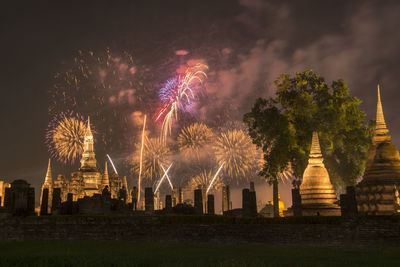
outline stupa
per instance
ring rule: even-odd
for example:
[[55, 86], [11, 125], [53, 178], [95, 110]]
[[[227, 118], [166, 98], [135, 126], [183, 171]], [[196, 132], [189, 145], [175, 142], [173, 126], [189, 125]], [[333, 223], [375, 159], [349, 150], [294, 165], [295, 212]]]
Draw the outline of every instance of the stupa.
[[368, 159], [365, 172], [361, 181], [356, 187], [356, 197], [358, 213], [368, 215], [391, 215], [400, 212], [399, 188], [400, 186], [400, 157], [397, 148], [392, 144], [384, 118], [380, 94], [379, 84], [378, 86], [378, 95], [375, 133], [371, 147], [368, 153]]
[[313, 132], [311, 148], [309, 158], [308, 165], [304, 172], [302, 182], [300, 186], [301, 203], [303, 216], [341, 216], [340, 208], [336, 203], [338, 200], [330, 180], [329, 175], [324, 165], [317, 132]]

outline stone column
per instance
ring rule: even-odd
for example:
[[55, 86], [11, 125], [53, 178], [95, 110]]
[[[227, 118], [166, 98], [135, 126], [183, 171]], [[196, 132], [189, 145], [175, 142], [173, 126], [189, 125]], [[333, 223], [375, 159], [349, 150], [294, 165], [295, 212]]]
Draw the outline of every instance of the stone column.
[[152, 187], [146, 187], [145, 190], [145, 211], [153, 212], [154, 210], [154, 197], [152, 189]]
[[250, 192], [248, 188], [246, 188], [242, 190], [242, 211], [244, 216], [250, 216]]
[[52, 214], [59, 214], [59, 210], [61, 206], [61, 189], [59, 188], [53, 188], [52, 204], [51, 211]]
[[172, 208], [172, 206], [173, 200], [171, 195], [166, 195], [165, 198], [165, 209], [167, 210], [171, 210]]
[[33, 187], [29, 187], [28, 192], [28, 214], [31, 215], [35, 215], [35, 189]]
[[230, 188], [228, 184], [226, 187], [227, 200], [228, 206], [228, 210], [232, 210], [232, 203], [231, 199]]
[[73, 195], [72, 193], [68, 193], [67, 196], [66, 212], [68, 214], [73, 214]]
[[346, 189], [346, 194], [341, 194], [340, 197], [341, 215], [347, 217], [356, 216], [358, 212], [357, 209], [357, 204], [356, 200], [355, 187], [351, 186], [347, 186]]
[[172, 207], [176, 206], [177, 202], [177, 191], [176, 187], [173, 187], [172, 192]]
[[214, 199], [214, 195], [210, 194], [207, 197], [207, 214], [210, 215], [215, 215], [215, 210]]
[[250, 215], [253, 216], [257, 216], [257, 207], [256, 192], [250, 190], [249, 195], [249, 205]]
[[159, 210], [161, 209], [160, 206], [160, 193], [158, 190], [155, 194], [154, 200], [154, 204], [155, 210]]
[[221, 196], [222, 202], [222, 213], [223, 213], [228, 210], [228, 205], [229, 207], [228, 203], [227, 196], [226, 186], [223, 186], [222, 189], [222, 198]]
[[181, 187], [179, 187], [178, 192], [178, 202], [179, 204], [183, 204], [183, 191]]
[[299, 190], [300, 189], [292, 189], [292, 204], [293, 216], [302, 216], [301, 203], [301, 196]]
[[196, 211], [197, 214], [203, 214], [203, 206], [202, 193], [202, 189], [197, 189], [195, 190], [194, 191], [194, 207]]
[[49, 190], [48, 188], [44, 188], [42, 191], [42, 202], [40, 208], [40, 214], [41, 216], [48, 215], [48, 204], [49, 194]]

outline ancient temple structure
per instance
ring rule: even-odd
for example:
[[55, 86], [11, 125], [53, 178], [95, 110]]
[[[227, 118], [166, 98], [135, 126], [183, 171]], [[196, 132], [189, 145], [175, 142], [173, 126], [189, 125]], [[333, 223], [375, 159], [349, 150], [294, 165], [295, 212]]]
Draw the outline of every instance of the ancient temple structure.
[[[63, 175], [58, 175], [57, 179], [53, 181], [51, 172], [50, 159], [47, 172], [42, 188], [42, 193], [45, 188], [49, 188], [49, 213], [51, 209], [51, 198], [54, 188], [60, 188], [60, 193], [61, 201], [63, 202], [67, 200], [68, 193], [72, 193], [73, 197], [73, 201], [75, 201], [86, 196], [92, 197], [95, 194], [101, 194], [105, 186], [108, 186], [112, 194], [112, 198], [117, 198], [119, 190], [125, 185], [128, 191], [126, 178], [122, 179], [118, 174], [114, 173], [109, 178], [107, 163], [105, 165], [104, 173], [101, 173], [97, 166], [96, 156], [94, 150], [94, 140], [90, 125], [90, 119], [89, 117], [87, 128], [84, 139], [83, 152], [81, 160], [81, 165], [79, 169], [71, 174], [71, 178], [69, 180]], [[41, 200], [39, 204], [43, 204]]]
[[6, 188], [8, 188], [12, 185], [11, 184], [4, 181], [0, 180], [0, 207], [4, 206], [4, 202], [5, 192]]
[[42, 201], [43, 191], [44, 189], [48, 189], [48, 203], [47, 208], [48, 206], [48, 212], [50, 212], [51, 208], [52, 199], [51, 199], [53, 188], [53, 182], [51, 170], [51, 161], [49, 158], [48, 165], [48, 166], [44, 182], [41, 189], [40, 201], [40, 205], [42, 205]]
[[302, 216], [340, 216], [340, 208], [336, 203], [338, 200], [330, 180], [329, 175], [324, 165], [317, 132], [313, 132], [311, 149], [310, 151], [308, 165], [303, 175], [303, 179], [300, 188], [302, 211]]
[[378, 94], [376, 120], [375, 134], [370, 148], [365, 172], [361, 181], [356, 187], [356, 194], [357, 208], [359, 213], [367, 215], [390, 215], [400, 212], [400, 206], [399, 192], [400, 186], [400, 160], [399, 153], [396, 147], [392, 144], [384, 118], [380, 94], [380, 90], [378, 85]]

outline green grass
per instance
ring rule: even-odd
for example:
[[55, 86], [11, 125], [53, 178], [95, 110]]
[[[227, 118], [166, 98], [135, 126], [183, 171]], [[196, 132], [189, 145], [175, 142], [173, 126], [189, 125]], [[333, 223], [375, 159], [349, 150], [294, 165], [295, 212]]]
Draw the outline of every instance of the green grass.
[[143, 243], [112, 241], [0, 241], [0, 266], [98, 266], [102, 267], [111, 266], [399, 266], [400, 254], [400, 248], [349, 248], [282, 246], [259, 244], [193, 243]]

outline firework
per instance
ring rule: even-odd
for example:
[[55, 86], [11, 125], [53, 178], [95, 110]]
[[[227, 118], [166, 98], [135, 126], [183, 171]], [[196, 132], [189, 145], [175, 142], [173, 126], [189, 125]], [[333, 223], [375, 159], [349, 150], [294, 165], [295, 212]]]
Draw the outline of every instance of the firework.
[[214, 144], [215, 156], [219, 164], [225, 163], [224, 167], [224, 171], [229, 178], [230, 179], [235, 179], [238, 183], [240, 179], [247, 179], [250, 173], [255, 173], [261, 169], [262, 163], [262, 154], [252, 142], [251, 138], [242, 130], [238, 130], [228, 130], [221, 133]]
[[[151, 181], [155, 178], [161, 177], [163, 172], [161, 166], [169, 166], [171, 153], [169, 148], [158, 138], [149, 138], [145, 137], [143, 149], [142, 160], [142, 164], [140, 164], [140, 153], [135, 153], [133, 160], [134, 171], [139, 174], [140, 170], [140, 166], [142, 165], [142, 174], [144, 179]], [[136, 143], [136, 151], [141, 151], [141, 143]]]
[[195, 123], [189, 126], [182, 129], [180, 134], [178, 135], [177, 142], [180, 151], [186, 156], [190, 158], [194, 158], [199, 159], [200, 152], [207, 148], [208, 145], [210, 145], [214, 137], [212, 130], [202, 123]]
[[164, 174], [158, 183], [156, 188], [154, 192], [155, 193], [157, 192], [165, 177], [168, 179], [171, 189], [173, 189], [173, 186], [169, 178], [168, 173], [168, 172], [172, 166], [173, 163], [171, 163], [169, 167], [168, 167], [166, 171], [165, 169], [161, 164], [161, 166], [163, 170]]
[[215, 182], [215, 181], [217, 178], [225, 163], [226, 162], [223, 162], [218, 169], [211, 181], [207, 189], [206, 193], [208, 193], [210, 189], [211, 189]]
[[143, 129], [142, 134], [140, 152], [139, 165], [139, 169], [138, 186], [138, 202], [140, 203], [141, 185], [141, 180], [143, 161], [143, 153], [145, 137], [146, 120], [147, 116], [145, 114], [144, 116]]
[[66, 72], [56, 73], [53, 88], [49, 91], [51, 101], [48, 114], [53, 115], [61, 111], [69, 109], [74, 110], [83, 114], [91, 113], [101, 131], [98, 136], [99, 141], [96, 147], [100, 153], [108, 153], [125, 151], [136, 142], [133, 137], [139, 135], [129, 134], [135, 130], [131, 122], [132, 106], [137, 110], [145, 110], [156, 112], [150, 108], [156, 104], [156, 96], [152, 86], [152, 77], [150, 71], [133, 59], [132, 55], [126, 52], [115, 52], [108, 49], [96, 51], [78, 51], [73, 61], [66, 61]]
[[210, 187], [212, 180], [213, 182], [211, 187], [218, 190], [219, 189], [224, 185], [220, 176], [214, 176], [211, 171], [203, 170], [197, 176], [193, 177], [189, 183], [191, 190], [197, 189], [202, 188], [200, 189], [205, 189]]
[[70, 111], [66, 112], [63, 112], [53, 117], [48, 126], [46, 134], [46, 143], [53, 158], [65, 163], [69, 162], [73, 163], [80, 158], [83, 152], [83, 147], [84, 139], [87, 128], [87, 123], [82, 116], [77, 113]]
[[201, 89], [204, 81], [207, 76], [206, 73], [208, 66], [202, 63], [198, 63], [193, 66], [186, 69], [185, 73], [168, 80], [164, 86], [160, 91], [160, 96], [163, 103], [163, 106], [155, 117], [155, 121], [157, 121], [163, 117], [164, 117], [162, 125], [161, 137], [165, 142], [168, 133], [171, 133], [172, 123], [173, 119], [177, 120], [178, 116], [178, 110], [185, 111], [187, 108], [196, 98], [197, 91]]
[[106, 155], [112, 166], [115, 173], [118, 174], [118, 173], [114, 164], [110, 156], [108, 154]]

